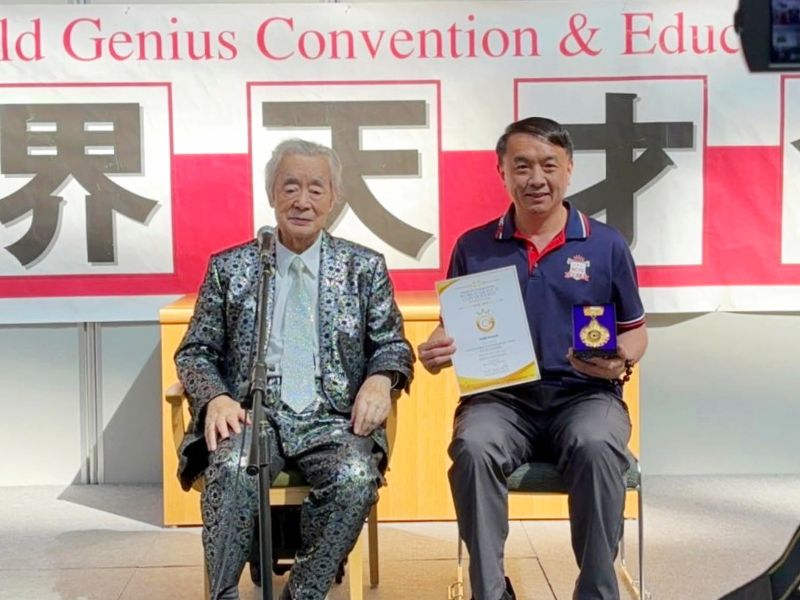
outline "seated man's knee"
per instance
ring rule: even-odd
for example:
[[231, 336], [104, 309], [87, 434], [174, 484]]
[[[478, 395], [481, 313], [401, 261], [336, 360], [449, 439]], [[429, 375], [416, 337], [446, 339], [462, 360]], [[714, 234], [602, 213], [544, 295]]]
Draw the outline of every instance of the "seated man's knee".
[[338, 463], [336, 468], [331, 475], [330, 485], [326, 486], [329, 493], [334, 494], [338, 502], [373, 505], [377, 500], [377, 494], [380, 478], [380, 474], [372, 461], [352, 457]]
[[608, 433], [601, 431], [592, 431], [588, 430], [577, 436], [573, 442], [572, 457], [585, 463], [600, 463], [617, 462], [624, 457], [624, 447]]
[[[217, 520], [217, 513], [225, 502], [229, 503], [233, 502], [235, 498], [228, 498], [233, 493], [235, 481], [239, 478], [239, 489], [236, 500], [237, 506], [241, 508], [244, 513], [252, 499], [256, 486], [253, 478], [245, 473], [244, 467], [240, 465], [238, 447], [234, 448], [231, 444], [225, 444], [209, 455], [209, 463], [203, 475], [203, 490], [201, 496], [201, 502], [202, 514], [204, 523], [211, 523]], [[241, 519], [247, 518], [243, 513]]]
[[484, 427], [478, 425], [469, 427], [460, 428], [454, 435], [448, 450], [449, 455], [455, 465], [465, 465], [486, 464], [496, 462], [497, 457], [501, 456], [503, 452], [499, 445], [493, 441], [493, 434]]
[[204, 473], [205, 486], [218, 482], [224, 482], [235, 476], [240, 468], [239, 451], [238, 447], [234, 447], [227, 439], [216, 450], [209, 455], [209, 464]]

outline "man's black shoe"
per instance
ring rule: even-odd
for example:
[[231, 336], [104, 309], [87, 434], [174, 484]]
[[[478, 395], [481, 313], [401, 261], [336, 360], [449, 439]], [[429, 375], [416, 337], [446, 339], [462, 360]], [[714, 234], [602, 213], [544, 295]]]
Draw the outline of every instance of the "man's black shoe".
[[[509, 578], [505, 577], [506, 588], [503, 594], [499, 600], [517, 600], [511, 583]], [[474, 597], [471, 599], [474, 600]]]
[[505, 577], [506, 589], [503, 596], [502, 600], [517, 600], [510, 580], [508, 577]]

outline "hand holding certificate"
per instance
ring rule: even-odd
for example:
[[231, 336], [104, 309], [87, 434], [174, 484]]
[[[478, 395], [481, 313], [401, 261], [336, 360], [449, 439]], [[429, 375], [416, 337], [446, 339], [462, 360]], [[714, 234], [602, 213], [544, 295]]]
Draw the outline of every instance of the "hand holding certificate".
[[461, 396], [514, 385], [541, 379], [531, 338], [515, 268], [512, 266], [436, 282], [445, 330], [455, 341], [456, 351], [452, 358]]

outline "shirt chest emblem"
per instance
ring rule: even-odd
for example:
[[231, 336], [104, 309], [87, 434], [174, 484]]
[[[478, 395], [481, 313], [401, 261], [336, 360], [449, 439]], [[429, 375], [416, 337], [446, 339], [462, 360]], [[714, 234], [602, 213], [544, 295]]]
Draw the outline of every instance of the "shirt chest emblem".
[[591, 264], [592, 263], [581, 255], [576, 255], [566, 260], [566, 261], [570, 269], [564, 273], [564, 278], [571, 279], [578, 281], [583, 281], [588, 282], [590, 278], [588, 271]]

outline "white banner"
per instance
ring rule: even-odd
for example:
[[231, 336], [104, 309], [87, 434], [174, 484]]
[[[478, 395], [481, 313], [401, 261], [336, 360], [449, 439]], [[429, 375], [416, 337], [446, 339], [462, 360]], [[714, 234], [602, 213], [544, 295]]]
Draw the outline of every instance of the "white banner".
[[[494, 144], [508, 122], [531, 115], [549, 116], [567, 125], [576, 143], [575, 166], [569, 199], [586, 212], [620, 229], [631, 245], [649, 311], [795, 310], [800, 296], [800, 77], [777, 74], [752, 75], [747, 71], [732, 24], [736, 1], [582, 2], [570, 1], [347, 4], [181, 5], [80, 6], [16, 5], [0, 9], [0, 321], [85, 319], [92, 312], [73, 309], [82, 300], [169, 297], [195, 291], [210, 253], [249, 239], [261, 225], [274, 222], [265, 193], [264, 166], [273, 146], [286, 137], [305, 137], [333, 145], [344, 162], [344, 203], [329, 226], [332, 232], [384, 252], [398, 290], [429, 290], [444, 276], [453, 242], [461, 232], [502, 214], [508, 202], [495, 168]], [[118, 319], [142, 318], [121, 302]]]

